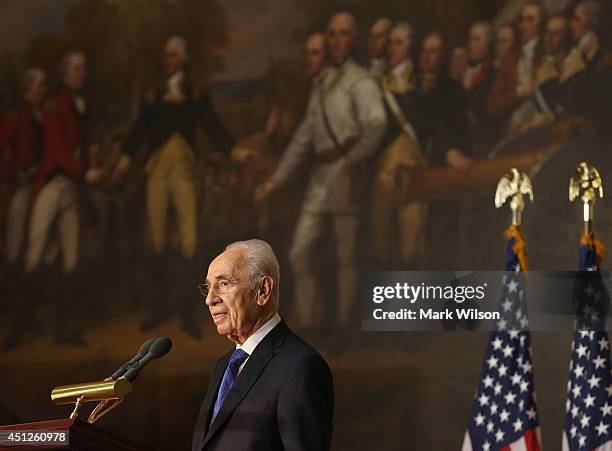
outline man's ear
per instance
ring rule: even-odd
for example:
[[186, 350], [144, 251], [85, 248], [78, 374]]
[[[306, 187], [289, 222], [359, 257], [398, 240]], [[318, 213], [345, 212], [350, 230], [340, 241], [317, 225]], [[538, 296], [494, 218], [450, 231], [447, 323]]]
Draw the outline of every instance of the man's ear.
[[261, 306], [267, 305], [270, 299], [274, 283], [272, 277], [268, 276], [264, 276], [260, 281], [259, 286], [257, 292], [257, 304]]

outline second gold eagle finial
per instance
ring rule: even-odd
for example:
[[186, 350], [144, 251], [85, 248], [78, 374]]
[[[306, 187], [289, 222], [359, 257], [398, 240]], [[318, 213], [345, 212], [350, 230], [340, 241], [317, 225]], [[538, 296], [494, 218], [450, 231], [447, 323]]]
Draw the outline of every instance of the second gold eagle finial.
[[596, 168], [586, 162], [581, 162], [577, 168], [573, 176], [570, 177], [569, 188], [569, 198], [570, 202], [579, 197], [583, 204], [583, 219], [586, 224], [590, 225], [593, 218], [593, 209], [596, 198], [603, 198], [603, 188], [601, 176]]

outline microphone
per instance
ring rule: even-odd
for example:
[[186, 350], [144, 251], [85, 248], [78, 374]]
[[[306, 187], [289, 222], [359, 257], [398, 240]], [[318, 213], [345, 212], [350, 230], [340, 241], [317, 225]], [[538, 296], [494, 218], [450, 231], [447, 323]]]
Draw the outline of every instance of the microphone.
[[123, 364], [119, 369], [115, 371], [112, 375], [104, 380], [116, 380], [127, 372], [129, 368], [137, 364], [148, 352], [151, 346], [156, 340], [156, 338], [151, 338], [142, 344], [137, 354], [128, 361]]
[[172, 347], [172, 340], [168, 337], [161, 337], [156, 339], [150, 347], [147, 354], [139, 360], [137, 364], [128, 369], [128, 370], [122, 377], [131, 382], [139, 375], [140, 370], [152, 360], [166, 355]]

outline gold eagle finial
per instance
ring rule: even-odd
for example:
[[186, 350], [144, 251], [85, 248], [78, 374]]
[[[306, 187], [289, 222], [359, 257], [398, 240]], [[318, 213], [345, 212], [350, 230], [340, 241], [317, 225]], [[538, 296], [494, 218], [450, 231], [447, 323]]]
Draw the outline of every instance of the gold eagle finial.
[[585, 223], [586, 230], [589, 229], [593, 218], [593, 210], [596, 197], [603, 198], [603, 188], [601, 176], [596, 168], [586, 162], [581, 162], [577, 168], [573, 176], [570, 177], [569, 188], [569, 198], [570, 202], [574, 201], [579, 196], [583, 204], [583, 219]]
[[521, 219], [521, 213], [525, 205], [523, 196], [528, 196], [529, 200], [533, 203], [533, 191], [531, 181], [525, 173], [520, 173], [517, 168], [512, 168], [511, 173], [503, 176], [498, 183], [495, 195], [495, 204], [496, 208], [500, 208], [506, 202], [508, 198], [511, 198], [510, 207], [513, 213], [512, 225], [520, 225]]

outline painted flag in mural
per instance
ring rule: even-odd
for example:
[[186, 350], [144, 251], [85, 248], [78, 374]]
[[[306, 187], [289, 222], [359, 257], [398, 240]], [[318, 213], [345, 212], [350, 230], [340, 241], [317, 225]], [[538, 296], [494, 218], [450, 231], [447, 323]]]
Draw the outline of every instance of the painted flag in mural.
[[522, 271], [527, 269], [526, 255], [524, 238], [517, 227], [513, 226], [507, 232], [506, 271], [500, 306], [501, 317], [496, 330], [491, 333], [471, 414], [469, 426], [464, 439], [462, 451], [494, 451], [504, 450], [541, 451], [541, 441], [533, 378], [530, 338], [528, 328], [527, 305], [525, 293], [523, 289]]
[[603, 245], [591, 236], [586, 235], [581, 239], [579, 272], [574, 291], [574, 298], [576, 309], [576, 329], [573, 340], [565, 415], [565, 423], [562, 447], [564, 451], [594, 450], [599, 451], [612, 451], [612, 381], [610, 357], [610, 345], [608, 335], [605, 330], [605, 322], [609, 305], [609, 296], [601, 277], [599, 268], [603, 255]]

